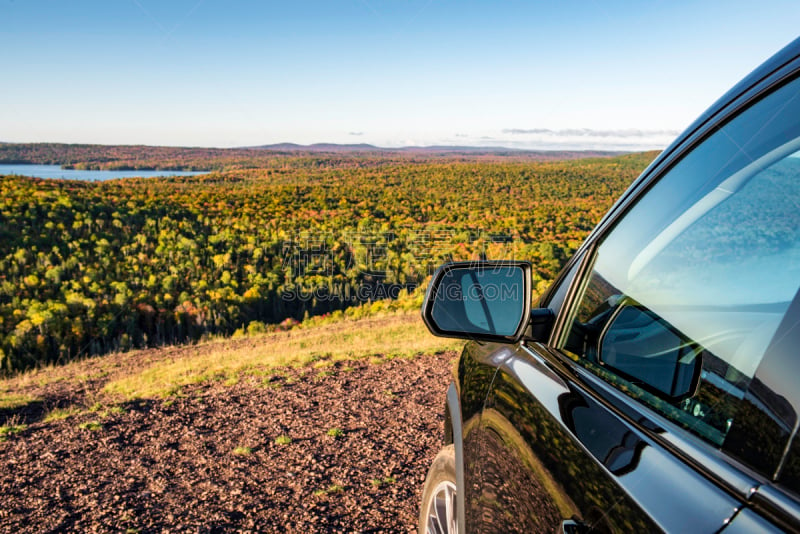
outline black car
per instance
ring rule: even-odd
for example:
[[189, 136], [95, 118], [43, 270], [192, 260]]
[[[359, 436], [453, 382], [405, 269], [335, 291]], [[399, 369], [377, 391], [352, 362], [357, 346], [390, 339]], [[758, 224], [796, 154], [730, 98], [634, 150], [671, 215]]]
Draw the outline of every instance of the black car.
[[468, 339], [446, 396], [445, 443], [431, 466], [422, 495], [420, 532], [717, 532], [800, 531], [800, 348], [800, 38], [751, 73], [699, 118], [644, 171], [593, 231], [538, 302], [532, 302], [531, 265], [523, 261], [487, 261], [445, 264], [434, 275], [423, 306], [423, 318], [433, 334]]

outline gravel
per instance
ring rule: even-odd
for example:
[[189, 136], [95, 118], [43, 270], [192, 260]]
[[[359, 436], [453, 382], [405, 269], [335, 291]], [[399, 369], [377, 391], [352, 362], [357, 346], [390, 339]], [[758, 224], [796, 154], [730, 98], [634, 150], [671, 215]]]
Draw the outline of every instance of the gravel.
[[442, 442], [444, 395], [455, 353], [448, 353], [373, 364], [364, 360], [340, 362], [328, 367], [285, 368], [264, 376], [250, 376], [231, 386], [214, 383], [185, 388], [178, 397], [127, 403], [119, 413], [86, 412], [52, 423], [35, 422], [0, 445], [0, 529], [4, 532], [357, 532], [414, 532], [425, 471]]

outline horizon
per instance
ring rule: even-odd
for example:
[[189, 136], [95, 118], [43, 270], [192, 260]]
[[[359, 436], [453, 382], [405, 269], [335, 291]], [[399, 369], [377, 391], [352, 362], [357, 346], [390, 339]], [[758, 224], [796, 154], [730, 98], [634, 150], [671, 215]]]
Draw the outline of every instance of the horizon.
[[231, 148], [277, 144], [367, 144], [383, 148], [457, 146], [539, 151], [588, 150], [633, 152], [662, 149], [732, 85], [799, 35], [800, 4], [779, 0], [755, 8], [743, 2], [631, 4], [623, 2], [584, 5], [537, 3], [492, 4], [438, 0], [321, 2], [223, 4], [193, 0], [164, 3], [142, 0], [120, 3], [81, 1], [66, 5], [0, 0], [5, 26], [0, 33], [0, 45], [15, 52], [0, 57], [0, 68], [12, 75], [0, 91], [0, 138], [9, 143], [46, 143]]
[[284, 142], [245, 146], [221, 147], [217, 146], [181, 145], [159, 145], [138, 143], [132, 144], [80, 143], [66, 143], [57, 141], [13, 142], [0, 140], [0, 145], [52, 145], [75, 146], [130, 147], [180, 149], [221, 150], [226, 151], [249, 150], [279, 151], [284, 150], [294, 150], [300, 152], [305, 150], [325, 152], [325, 148], [337, 148], [355, 152], [361, 149], [383, 151], [387, 152], [436, 150], [449, 151], [490, 151], [497, 152], [508, 151], [512, 152], [571, 153], [603, 153], [613, 155], [622, 155], [639, 152], [648, 152], [653, 150], [634, 150], [558, 149], [514, 148], [503, 146], [458, 145], [415, 145], [388, 147], [365, 143], [334, 143], [322, 142], [305, 144], [290, 142]]

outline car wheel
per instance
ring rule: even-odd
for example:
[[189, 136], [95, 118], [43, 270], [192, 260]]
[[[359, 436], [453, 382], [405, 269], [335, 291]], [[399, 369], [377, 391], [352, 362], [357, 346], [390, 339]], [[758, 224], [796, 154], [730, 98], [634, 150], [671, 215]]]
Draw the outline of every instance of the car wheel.
[[449, 445], [441, 450], [435, 458], [428, 473], [425, 483], [422, 496], [419, 523], [419, 534], [453, 534], [458, 533], [456, 507], [456, 490], [455, 453], [453, 445]]

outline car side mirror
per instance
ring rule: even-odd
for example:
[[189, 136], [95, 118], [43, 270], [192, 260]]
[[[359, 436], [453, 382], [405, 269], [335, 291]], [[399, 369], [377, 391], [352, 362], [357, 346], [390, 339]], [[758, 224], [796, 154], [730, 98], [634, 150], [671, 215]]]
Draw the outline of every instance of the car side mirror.
[[677, 402], [694, 393], [699, 380], [704, 348], [688, 338], [662, 318], [647, 308], [630, 301], [621, 303], [614, 312], [599, 338], [598, 362], [612, 370], [617, 374], [658, 396], [672, 402]]
[[422, 310], [422, 317], [429, 330], [436, 336], [511, 343], [518, 341], [525, 332], [531, 313], [532, 277], [531, 263], [515, 261], [477, 261], [473, 262], [453, 262], [441, 266], [434, 275], [428, 288]]

